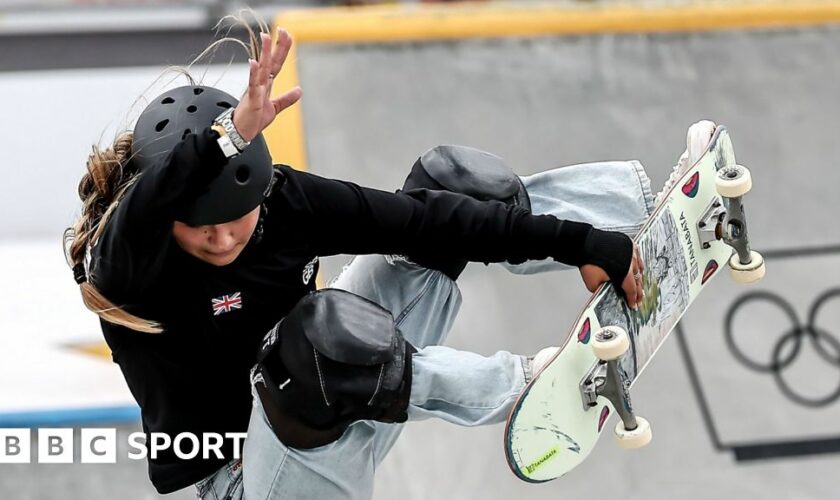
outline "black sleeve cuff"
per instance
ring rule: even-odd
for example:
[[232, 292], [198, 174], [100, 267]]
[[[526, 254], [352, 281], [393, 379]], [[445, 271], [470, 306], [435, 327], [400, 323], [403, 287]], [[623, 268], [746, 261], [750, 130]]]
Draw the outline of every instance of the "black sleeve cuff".
[[587, 257], [587, 263], [596, 265], [604, 269], [613, 283], [621, 285], [629, 270], [633, 255], [633, 242], [627, 235], [618, 232], [604, 231], [593, 228], [584, 243], [584, 251]]

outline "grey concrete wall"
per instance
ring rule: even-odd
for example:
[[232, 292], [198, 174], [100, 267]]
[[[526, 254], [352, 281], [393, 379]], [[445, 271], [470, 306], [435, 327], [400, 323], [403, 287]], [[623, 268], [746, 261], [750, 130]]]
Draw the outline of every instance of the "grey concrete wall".
[[[746, 203], [755, 248], [762, 249], [840, 243], [840, 199], [834, 195], [840, 149], [837, 126], [840, 29], [821, 28], [743, 33], [605, 36], [550, 39], [360, 46], [305, 46], [300, 53], [304, 111], [311, 171], [391, 190], [399, 187], [412, 162], [426, 149], [440, 143], [462, 143], [501, 154], [521, 174], [579, 162], [632, 158], [642, 160], [658, 190], [684, 147], [686, 126], [706, 117], [728, 125], [739, 160], [753, 170], [755, 186]], [[637, 411], [650, 417], [656, 435], [650, 448], [631, 454], [618, 450], [606, 435], [588, 462], [563, 479], [537, 487], [520, 482], [507, 470], [502, 449], [502, 426], [466, 430], [432, 420], [408, 427], [379, 473], [377, 498], [580, 498], [593, 494], [631, 498], [819, 498], [836, 496], [835, 480], [829, 478], [840, 462], [836, 455], [737, 466], [729, 454], [715, 452], [705, 430], [674, 341], [666, 346], [635, 388]], [[721, 324], [732, 300], [749, 290], [734, 286], [724, 274], [690, 311], [684, 322], [721, 436], [727, 443], [840, 435], [839, 404], [816, 410], [797, 407], [782, 397], [769, 376], [753, 374], [735, 361], [726, 348]], [[527, 353], [563, 340], [586, 295], [575, 272], [526, 278], [511, 276], [501, 269], [473, 265], [460, 281], [466, 302], [448, 343], [487, 355], [499, 349]], [[776, 291], [792, 302], [802, 317], [819, 292], [840, 284], [840, 255], [812, 260], [770, 260], [767, 280], [755, 289]], [[738, 338], [757, 359], [769, 359], [774, 344], [788, 327], [779, 311], [759, 303], [736, 317]], [[807, 342], [786, 376], [802, 392], [815, 397], [833, 391], [839, 377], [837, 367], [826, 364]], [[840, 319], [835, 303], [824, 310], [821, 326]], [[335, 258], [325, 273], [335, 272], [343, 261]]]
[[815, 243], [840, 239], [840, 230], [833, 219], [840, 206], [828, 187], [836, 179], [840, 144], [837, 140], [840, 105], [836, 83], [840, 77], [836, 55], [840, 46], [840, 31], [833, 27], [808, 30], [684, 35], [642, 35], [380, 46], [305, 46], [300, 53], [306, 125], [312, 171], [364, 179], [382, 187], [397, 188], [411, 162], [425, 149], [438, 143], [462, 143], [496, 152], [523, 174], [561, 165], [595, 160], [637, 158], [647, 166], [655, 185], [661, 185], [683, 147], [686, 126], [700, 118], [712, 118], [730, 127], [740, 161], [756, 171], [756, 188], [751, 197], [751, 220], [759, 246], [778, 246], [792, 242]]

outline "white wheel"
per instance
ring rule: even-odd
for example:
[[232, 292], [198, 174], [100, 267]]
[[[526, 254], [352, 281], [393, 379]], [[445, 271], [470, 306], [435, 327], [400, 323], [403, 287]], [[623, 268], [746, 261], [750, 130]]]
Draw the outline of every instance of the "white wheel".
[[750, 172], [745, 166], [738, 165], [721, 168], [717, 173], [715, 181], [717, 193], [724, 197], [733, 198], [742, 196], [749, 192], [752, 186], [751, 176]]
[[623, 422], [620, 418], [615, 428], [615, 437], [619, 446], [624, 449], [636, 449], [641, 448], [649, 444], [652, 438], [652, 431], [649, 423], [646, 419], [636, 416], [637, 427], [633, 430], [626, 430]]
[[630, 341], [628, 334], [622, 327], [605, 327], [598, 330], [593, 337], [592, 344], [592, 348], [595, 356], [602, 360], [607, 361], [616, 359], [622, 355], [629, 349]]
[[737, 253], [734, 253], [729, 260], [730, 272], [731, 277], [735, 282], [745, 284], [757, 282], [763, 278], [765, 274], [765, 266], [763, 258], [760, 253], [751, 250], [751, 262], [747, 264], [741, 264]]

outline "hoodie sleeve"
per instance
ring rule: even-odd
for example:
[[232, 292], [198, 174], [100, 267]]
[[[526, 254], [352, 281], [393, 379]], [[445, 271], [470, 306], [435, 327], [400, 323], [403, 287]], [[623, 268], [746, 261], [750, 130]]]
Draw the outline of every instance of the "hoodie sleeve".
[[533, 215], [519, 207], [508, 206], [500, 202], [481, 202], [470, 197], [449, 192], [425, 190], [393, 193], [361, 187], [352, 183], [328, 179], [282, 167], [285, 182], [277, 195], [288, 214], [285, 219], [310, 241], [318, 255], [383, 253], [449, 256], [484, 262], [508, 261], [517, 264], [526, 260], [551, 258], [567, 264], [579, 266], [586, 262], [586, 241], [593, 228], [588, 224], [561, 220], [549, 215]]

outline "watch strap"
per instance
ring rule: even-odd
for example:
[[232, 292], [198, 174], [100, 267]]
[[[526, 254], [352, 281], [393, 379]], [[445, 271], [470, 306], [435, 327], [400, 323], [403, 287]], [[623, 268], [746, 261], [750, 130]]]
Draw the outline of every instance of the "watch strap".
[[230, 140], [239, 152], [243, 151], [250, 143], [250, 142], [243, 139], [237, 130], [233, 122], [233, 113], [235, 108], [232, 107], [227, 109], [216, 118], [215, 122], [222, 126]]
[[224, 128], [220, 124], [214, 123], [211, 127], [219, 136], [217, 142], [223, 153], [228, 159], [240, 153], [240, 151], [234, 144]]

